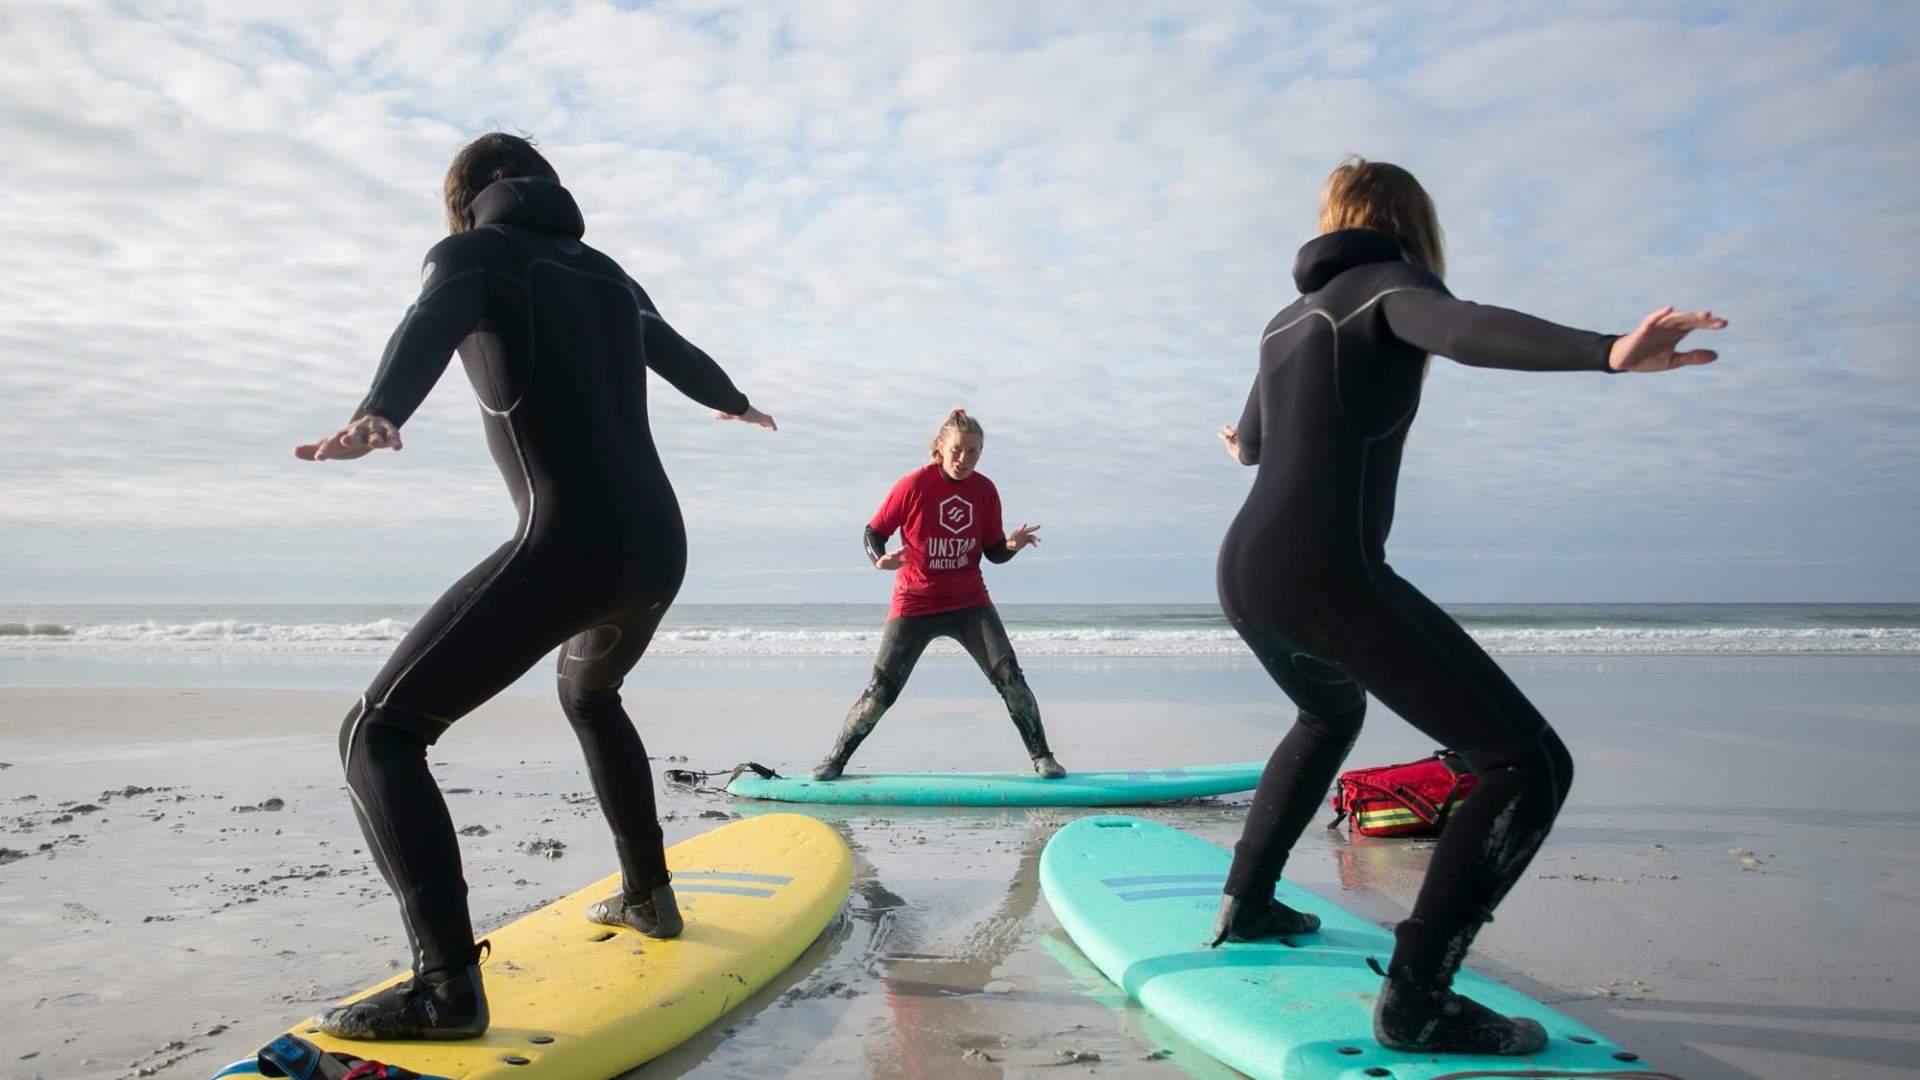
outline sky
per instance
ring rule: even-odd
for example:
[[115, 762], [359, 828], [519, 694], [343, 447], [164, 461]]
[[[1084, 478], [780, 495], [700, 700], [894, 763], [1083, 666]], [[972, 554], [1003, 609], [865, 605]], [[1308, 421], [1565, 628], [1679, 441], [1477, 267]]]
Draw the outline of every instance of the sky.
[[429, 600], [515, 531], [515, 519], [458, 363], [407, 427], [404, 452], [314, 465], [290, 453], [345, 421], [417, 288], [421, 257], [444, 230], [438, 185], [455, 150], [493, 127], [534, 135], [584, 209], [588, 242], [620, 260], [682, 333], [714, 355], [780, 432], [721, 422], [656, 379], [651, 422], [689, 523], [688, 602], [884, 601], [890, 585], [858, 554], [859, 530], [896, 478], [918, 466], [946, 410], [963, 405], [986, 425], [984, 460], [1010, 520], [1041, 524], [1042, 546], [988, 572], [998, 601], [1209, 601], [1217, 545], [1251, 483], [1212, 434], [1239, 417], [1265, 322], [1296, 296], [1289, 272], [1326, 173], [1350, 152], [1409, 167], [1436, 199], [1454, 293], [1588, 329], [1620, 333], [1665, 303], [1725, 314], [1720, 363], [1661, 376], [1510, 373], [1436, 362], [1407, 449], [1389, 562], [1439, 601], [1920, 601], [1920, 57], [1920, 8], [1904, 3], [820, 3], [337, 3], [10, 0], [0, 7], [0, 142], [10, 155], [0, 210], [0, 600]]

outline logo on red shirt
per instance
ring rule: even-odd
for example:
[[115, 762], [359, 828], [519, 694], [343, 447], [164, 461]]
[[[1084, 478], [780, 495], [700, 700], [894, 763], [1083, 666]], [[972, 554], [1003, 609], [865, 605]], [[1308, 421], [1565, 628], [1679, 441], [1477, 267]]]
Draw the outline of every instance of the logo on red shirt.
[[943, 500], [938, 506], [938, 515], [941, 525], [950, 532], [958, 535], [971, 529], [974, 522], [974, 509], [971, 503], [956, 493]]

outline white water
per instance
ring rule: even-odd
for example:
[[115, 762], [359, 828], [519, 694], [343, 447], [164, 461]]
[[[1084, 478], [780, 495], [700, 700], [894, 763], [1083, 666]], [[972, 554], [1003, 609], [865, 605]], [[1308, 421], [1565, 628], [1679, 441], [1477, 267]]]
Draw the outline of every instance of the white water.
[[[350, 622], [260, 622], [230, 619], [112, 622], [75, 625], [25, 622], [0, 624], [0, 653], [122, 654], [126, 653], [279, 654], [382, 654], [391, 651], [412, 625], [399, 618]], [[1920, 655], [1920, 628], [1903, 626], [1638, 626], [1472, 627], [1469, 633], [1495, 655]], [[1158, 629], [1093, 625], [1023, 629], [1010, 617], [1010, 635], [1018, 652], [1032, 656], [1245, 656], [1247, 648], [1230, 629]], [[882, 631], [877, 619], [864, 628], [762, 628], [749, 625], [667, 628], [656, 635], [651, 655], [768, 657], [872, 655]]]

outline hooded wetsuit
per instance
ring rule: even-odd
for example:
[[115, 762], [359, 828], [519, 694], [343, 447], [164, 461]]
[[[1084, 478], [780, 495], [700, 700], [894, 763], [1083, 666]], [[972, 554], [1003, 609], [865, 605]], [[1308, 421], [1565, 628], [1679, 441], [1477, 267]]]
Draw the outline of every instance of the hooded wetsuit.
[[1228, 530], [1218, 560], [1218, 592], [1231, 623], [1300, 711], [1296, 725], [1278, 746], [1258, 786], [1226, 887], [1229, 896], [1270, 897], [1289, 851], [1321, 802], [1360, 729], [1368, 691], [1443, 746], [1461, 751], [1481, 782], [1446, 827], [1410, 919], [1401, 926], [1395, 962], [1417, 982], [1448, 982], [1478, 929], [1517, 879], [1545, 837], [1571, 783], [1572, 759], [1540, 714], [1460, 626], [1389, 568], [1384, 557], [1404, 439], [1417, 409], [1428, 355], [1437, 353], [1471, 365], [1535, 371], [1605, 371], [1613, 338], [1454, 299], [1434, 275], [1404, 259], [1398, 241], [1382, 231], [1346, 230], [1320, 236], [1301, 249], [1293, 272], [1302, 296], [1274, 317], [1262, 334], [1259, 371], [1237, 431], [1242, 462], [1259, 467], [1245, 504]]
[[585, 226], [572, 196], [555, 181], [525, 178], [492, 183], [472, 203], [473, 229], [446, 237], [426, 255], [420, 296], [395, 330], [359, 415], [376, 414], [403, 425], [439, 378], [457, 348], [479, 401], [487, 440], [520, 517], [516, 534], [451, 588], [415, 625], [343, 724], [339, 743], [352, 800], [374, 859], [400, 900], [419, 972], [462, 968], [473, 961], [473, 939], [454, 828], [426, 765], [426, 750], [448, 726], [505, 687], [558, 645], [560, 700], [586, 755], [593, 786], [613, 829], [628, 895], [642, 897], [667, 878], [646, 753], [619, 700], [621, 681], [644, 651], [682, 581], [687, 554], [683, 521], [647, 425], [647, 369], [705, 406], [737, 416], [749, 403], [717, 365], [664, 322], [645, 293], [611, 258], [580, 242]]

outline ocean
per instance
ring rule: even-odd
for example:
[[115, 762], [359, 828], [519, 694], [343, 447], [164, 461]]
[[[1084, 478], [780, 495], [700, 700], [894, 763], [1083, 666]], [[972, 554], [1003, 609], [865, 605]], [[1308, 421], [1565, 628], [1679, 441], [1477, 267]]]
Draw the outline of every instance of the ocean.
[[[1718, 655], [1920, 655], [1920, 604], [1466, 604], [1446, 606], [1484, 648], [1496, 656]], [[426, 603], [332, 604], [0, 604], [0, 661], [27, 656], [368, 656], [388, 653], [421, 615]], [[1016, 648], [1023, 657], [1246, 657], [1246, 650], [1215, 604], [1007, 604], [999, 607]], [[687, 604], [673, 607], [648, 655], [696, 657], [870, 657], [878, 643], [886, 609], [880, 604]]]

